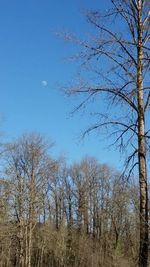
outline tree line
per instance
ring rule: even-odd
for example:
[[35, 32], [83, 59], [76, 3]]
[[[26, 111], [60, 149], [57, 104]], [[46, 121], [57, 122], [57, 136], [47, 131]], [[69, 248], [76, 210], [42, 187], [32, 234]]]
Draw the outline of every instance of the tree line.
[[130, 183], [122, 176], [120, 172], [111, 167], [106, 164], [101, 164], [93, 157], [87, 156], [78, 162], [68, 166], [63, 158], [55, 159], [51, 156], [50, 151], [52, 144], [47, 143], [41, 135], [37, 134], [27, 134], [11, 143], [5, 145], [2, 155], [2, 165], [0, 185], [0, 267], [7, 267], [13, 266], [24, 267], [72, 267], [127, 266], [136, 266], [138, 260], [139, 238], [139, 195], [138, 186], [134, 180]]

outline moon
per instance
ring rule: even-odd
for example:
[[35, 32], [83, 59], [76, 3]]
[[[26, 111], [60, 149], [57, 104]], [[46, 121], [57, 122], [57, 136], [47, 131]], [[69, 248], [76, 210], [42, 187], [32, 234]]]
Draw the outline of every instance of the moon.
[[45, 80], [44, 79], [41, 83], [43, 87], [46, 87], [48, 84], [49, 83]]

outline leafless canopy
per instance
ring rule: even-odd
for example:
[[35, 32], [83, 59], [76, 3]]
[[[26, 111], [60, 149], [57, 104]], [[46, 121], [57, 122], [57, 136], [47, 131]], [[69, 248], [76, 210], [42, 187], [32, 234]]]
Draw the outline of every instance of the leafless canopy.
[[[66, 91], [69, 94], [84, 94], [84, 98], [80, 104], [73, 110], [76, 111], [88, 104], [90, 101], [99, 97], [99, 104], [95, 103], [97, 109], [105, 97], [106, 103], [107, 103], [105, 116], [98, 111], [95, 114], [98, 121], [86, 129], [84, 135], [96, 129], [102, 130], [102, 128], [113, 128], [111, 134], [116, 137], [114, 141], [122, 151], [129, 143], [134, 150], [134, 151], [130, 153], [135, 155], [138, 132], [138, 113], [137, 80], [138, 54], [139, 45], [138, 40], [138, 18], [139, 14], [138, 9], [138, 1], [116, 0], [112, 0], [112, 8], [104, 13], [100, 11], [91, 11], [87, 12], [87, 20], [93, 27], [93, 35], [87, 37], [87, 40], [78, 39], [70, 35], [66, 34], [65, 37], [67, 40], [75, 42], [81, 46], [81, 52], [75, 57], [82, 62], [81, 73], [82, 71], [83, 76], [78, 83], [68, 87]], [[149, 1], [142, 1], [142, 25], [143, 37], [142, 41], [143, 57], [142, 62], [144, 101], [145, 120], [147, 120], [149, 112], [150, 102], [150, 84], [149, 82], [150, 66], [150, 5]], [[149, 132], [149, 126], [147, 123], [144, 135], [147, 143], [150, 137]], [[118, 108], [115, 113], [112, 111], [116, 106], [118, 103]], [[109, 109], [111, 105], [113, 109]], [[129, 159], [127, 161], [129, 164]]]

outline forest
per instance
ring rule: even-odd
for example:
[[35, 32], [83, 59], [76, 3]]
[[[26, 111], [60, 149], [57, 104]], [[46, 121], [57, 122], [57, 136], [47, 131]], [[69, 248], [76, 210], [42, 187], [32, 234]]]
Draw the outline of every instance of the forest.
[[[41, 40], [38, 52], [35, 57], [38, 63], [34, 65], [30, 74], [25, 75], [22, 67], [26, 60], [25, 58], [21, 65], [21, 72], [24, 78], [23, 85], [31, 75], [29, 95], [32, 112], [27, 109], [29, 126], [29, 134], [24, 134], [12, 141], [0, 143], [0, 159], [1, 165], [0, 174], [0, 267], [126, 267], [149, 267], [149, 175], [150, 167], [149, 163], [150, 149], [150, 85], [149, 81], [150, 73], [150, 0], [111, 0], [108, 9], [100, 7], [95, 9], [90, 8], [83, 12], [88, 25], [88, 34], [83, 34], [84, 26], [73, 20], [78, 28], [78, 35], [64, 30], [53, 34], [60, 40], [58, 51], [62, 49], [61, 42], [68, 43], [75, 48], [76, 53], [69, 58], [77, 71], [77, 77], [73, 77], [67, 85], [63, 85], [57, 72], [57, 81], [61, 83], [61, 92], [72, 98], [75, 104], [72, 109], [71, 116], [80, 111], [82, 119], [88, 121], [88, 126], [83, 131], [82, 138], [86, 137], [95, 132], [94, 147], [102, 136], [108, 141], [110, 150], [112, 146], [124, 156], [124, 164], [120, 170], [117, 155], [116, 160], [119, 169], [103, 162], [103, 150], [99, 150], [99, 160], [88, 153], [82, 158], [78, 152], [79, 161], [70, 159], [70, 164], [63, 156], [53, 157], [51, 151], [53, 144], [42, 135], [30, 130], [34, 121], [29, 119], [32, 113], [39, 112], [35, 119], [38, 123], [38, 128], [45, 120], [45, 125], [50, 125], [52, 130], [56, 126], [56, 135], [65, 128], [61, 114], [71, 101], [63, 105], [58, 97], [54, 102], [55, 112], [46, 113], [44, 118], [42, 111], [45, 107], [47, 99], [42, 97], [45, 92], [32, 91], [32, 77], [38, 77], [40, 72], [38, 68], [35, 75], [33, 71], [37, 64], [43, 66], [39, 61]], [[22, 95], [17, 113], [21, 113], [25, 107], [23, 103], [25, 91], [21, 90]], [[49, 85], [46, 79], [40, 83], [46, 89]], [[76, 128], [82, 127], [82, 122], [78, 121]], [[34, 33], [40, 35], [38, 31], [41, 20]], [[27, 70], [32, 60], [32, 53], [27, 66]], [[63, 76], [67, 76], [68, 72], [62, 69]], [[69, 127], [66, 127], [66, 139], [70, 137], [67, 133]], [[41, 9], [38, 5], [38, 17]], [[59, 118], [55, 115], [59, 109]], [[20, 124], [25, 123], [21, 117]], [[11, 108], [8, 115], [14, 112]], [[110, 155], [108, 150], [108, 163]], [[50, 67], [52, 68], [56, 58]], [[53, 123], [49, 122], [53, 117]], [[45, 99], [45, 103], [40, 101]]]
[[128, 181], [115, 169], [105, 164], [100, 163], [94, 158], [87, 156], [80, 161], [68, 166], [63, 158], [56, 159], [52, 158], [50, 152], [52, 144], [48, 144], [42, 136], [38, 134], [26, 134], [13, 142], [6, 145], [3, 154], [2, 160], [4, 168], [2, 172], [3, 178], [0, 179], [0, 266], [55, 267], [72, 267], [125, 266], [135, 266], [138, 260], [138, 245], [139, 219], [138, 213], [139, 207], [139, 197], [138, 186], [135, 179]]

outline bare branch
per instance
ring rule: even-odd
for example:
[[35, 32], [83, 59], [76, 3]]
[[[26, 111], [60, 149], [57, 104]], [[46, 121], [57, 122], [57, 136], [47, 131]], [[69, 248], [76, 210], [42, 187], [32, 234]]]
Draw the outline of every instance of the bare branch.
[[109, 88], [88, 88], [90, 89], [80, 90], [80, 89], [73, 92], [76, 93], [93, 93], [91, 94], [95, 93], [95, 94], [99, 92], [107, 92], [119, 97], [127, 103], [137, 112], [137, 108], [135, 104], [122, 92], [118, 90]]
[[89, 19], [91, 22], [92, 23], [103, 32], [105, 32], [112, 37], [113, 37], [114, 41], [115, 39], [116, 41], [121, 47], [121, 49], [122, 47], [125, 53], [126, 51], [126, 53], [131, 59], [135, 65], [136, 66], [137, 66], [137, 62], [136, 61], [129, 51], [125, 46], [124, 44], [124, 40], [117, 38], [117, 35], [112, 32], [108, 29], [102, 26], [101, 26], [97, 23], [95, 22], [97, 21], [93, 21], [92, 18], [89, 18]]
[[150, 92], [149, 92], [146, 102], [144, 109], [144, 111], [146, 111], [150, 104]]

